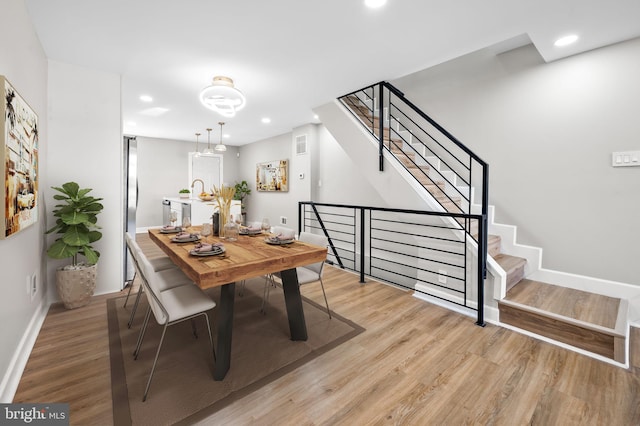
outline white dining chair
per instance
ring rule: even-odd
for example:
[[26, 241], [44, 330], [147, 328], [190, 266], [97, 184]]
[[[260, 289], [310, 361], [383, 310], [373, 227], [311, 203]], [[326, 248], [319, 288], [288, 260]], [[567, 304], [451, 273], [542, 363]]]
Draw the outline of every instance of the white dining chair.
[[[302, 266], [296, 268], [296, 271], [298, 279], [298, 284], [302, 285], [320, 281], [328, 315], [330, 319], [332, 318], [322, 278], [324, 263], [324, 261]], [[298, 239], [299, 241], [323, 247], [328, 247], [328, 238], [323, 235], [314, 234], [306, 232], [301, 232]], [[262, 311], [265, 312], [266, 301], [268, 300], [270, 286], [265, 283], [265, 292], [263, 300], [263, 306]], [[273, 276], [277, 277], [281, 279], [280, 273], [275, 273], [270, 277], [271, 283], [274, 283]]]
[[215, 308], [216, 303], [196, 285], [182, 285], [162, 291], [159, 290], [163, 280], [162, 272], [153, 272], [151, 266], [145, 258], [141, 258], [141, 266], [138, 271], [149, 304], [134, 352], [134, 359], [138, 358], [150, 317], [153, 314], [158, 324], [162, 326], [162, 332], [153, 363], [145, 389], [142, 401], [146, 401], [166, 332], [168, 327], [186, 320], [191, 320], [196, 338], [194, 319], [199, 316], [205, 317], [214, 363], [216, 358], [210, 322], [207, 312]]
[[[160, 291], [166, 290], [175, 287], [188, 284], [193, 285], [193, 283], [171, 260], [169, 256], [151, 259], [146, 258], [136, 241], [126, 232], [125, 237], [127, 246], [132, 256], [134, 263], [141, 264], [141, 259], [145, 258], [152, 272], [160, 273]], [[128, 323], [128, 328], [131, 328], [144, 287], [145, 286], [139, 285], [138, 290]], [[136, 268], [134, 282], [138, 273]], [[133, 285], [133, 281], [129, 290], [129, 294]], [[124, 306], [126, 308], [126, 299]]]

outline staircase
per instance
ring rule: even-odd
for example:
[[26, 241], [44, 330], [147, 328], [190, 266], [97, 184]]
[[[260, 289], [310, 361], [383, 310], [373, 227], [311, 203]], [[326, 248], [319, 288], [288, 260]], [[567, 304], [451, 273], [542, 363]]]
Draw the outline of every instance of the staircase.
[[[627, 327], [627, 302], [623, 300], [532, 280], [526, 279], [527, 259], [502, 252], [501, 236], [489, 234], [487, 240], [487, 253], [506, 272], [506, 297], [498, 301], [500, 322], [573, 347], [622, 363], [626, 363], [625, 346]], [[441, 161], [422, 141], [414, 143], [413, 136], [406, 126], [400, 124], [401, 119], [390, 112], [392, 105], [383, 111], [376, 109], [377, 100], [372, 95], [358, 96], [351, 94], [339, 99], [377, 139], [381, 133], [379, 119], [383, 120], [382, 134], [385, 148], [403, 165], [406, 170], [437, 202], [443, 211], [451, 213], [469, 213], [472, 209], [474, 192], [469, 182], [459, 182], [459, 176], [452, 172], [450, 166], [443, 166]], [[471, 223], [467, 232], [477, 240], [477, 221]], [[462, 220], [458, 220], [464, 229], [465, 225]]]

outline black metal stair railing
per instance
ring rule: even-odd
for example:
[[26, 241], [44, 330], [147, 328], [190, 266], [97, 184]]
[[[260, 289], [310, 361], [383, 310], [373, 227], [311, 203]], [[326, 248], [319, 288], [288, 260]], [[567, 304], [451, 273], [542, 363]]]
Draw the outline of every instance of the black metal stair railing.
[[[478, 222], [479, 232], [484, 233], [482, 215], [411, 210], [309, 202], [299, 202], [298, 230], [323, 234], [329, 239], [328, 262], [360, 274], [360, 283], [365, 283], [365, 276], [425, 294], [476, 311], [477, 325], [484, 326], [484, 259], [479, 255], [475, 263], [470, 255], [465, 228], [473, 221]], [[462, 221], [466, 226], [462, 228], [442, 219], [451, 217]]]
[[[396, 88], [388, 82], [380, 82], [338, 98], [379, 142], [379, 170], [384, 171], [384, 151], [391, 153], [428, 192], [438, 201], [445, 211], [459, 213], [473, 213], [486, 214], [488, 207], [488, 164], [411, 102]], [[480, 211], [472, 212], [472, 203], [480, 205]], [[474, 230], [468, 229], [469, 234], [475, 234]]]
[[[378, 169], [384, 172], [385, 152], [398, 161], [405, 169], [439, 204], [452, 220], [451, 222], [477, 242], [477, 254], [483, 281], [486, 276], [487, 243], [488, 239], [488, 164], [418, 107], [406, 98], [402, 92], [388, 82], [381, 82], [339, 97], [340, 101], [368, 130], [378, 143]], [[468, 220], [477, 216], [477, 220]]]

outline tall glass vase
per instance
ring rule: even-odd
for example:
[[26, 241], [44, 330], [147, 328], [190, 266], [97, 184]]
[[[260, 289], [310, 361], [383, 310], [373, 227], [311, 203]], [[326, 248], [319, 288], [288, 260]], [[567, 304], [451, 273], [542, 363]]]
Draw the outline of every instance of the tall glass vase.
[[225, 231], [224, 232], [225, 226], [229, 221], [230, 219], [230, 207], [222, 207], [219, 209], [220, 217], [219, 228], [220, 238], [226, 238]]

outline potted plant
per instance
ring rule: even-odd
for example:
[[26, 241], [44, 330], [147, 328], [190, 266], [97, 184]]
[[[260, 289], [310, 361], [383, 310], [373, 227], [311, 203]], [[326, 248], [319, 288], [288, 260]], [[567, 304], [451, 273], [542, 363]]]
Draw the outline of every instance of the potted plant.
[[244, 202], [246, 196], [250, 195], [251, 191], [246, 180], [244, 180], [235, 184], [235, 191], [234, 200], [241, 200], [241, 205], [242, 223], [246, 223], [246, 208]]
[[[60, 187], [51, 187], [62, 194], [55, 194], [54, 199], [63, 202], [56, 205], [53, 214], [56, 218], [56, 224], [46, 232], [47, 234], [55, 232], [60, 235], [47, 250], [48, 256], [55, 259], [64, 259], [71, 258], [72, 264], [59, 268], [56, 272], [56, 284], [59, 295], [67, 309], [75, 308], [86, 305], [89, 301], [95, 289], [97, 273], [97, 262], [101, 254], [90, 245], [102, 238], [102, 233], [98, 231], [97, 216], [102, 210], [104, 206], [99, 202], [103, 199], [86, 195], [93, 189], [80, 189], [78, 184], [74, 182], [68, 182]], [[87, 263], [78, 263], [78, 254], [84, 255]]]
[[186, 189], [181, 189], [179, 192], [179, 197], [182, 198], [189, 198], [190, 196], [190, 190], [185, 188]]

